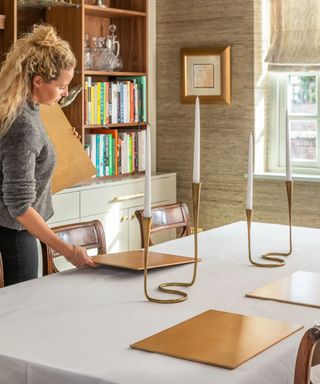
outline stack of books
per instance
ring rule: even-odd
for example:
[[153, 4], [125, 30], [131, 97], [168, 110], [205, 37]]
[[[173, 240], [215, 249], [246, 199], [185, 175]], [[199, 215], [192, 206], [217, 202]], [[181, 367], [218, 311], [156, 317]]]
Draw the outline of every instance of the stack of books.
[[105, 129], [92, 129], [90, 134], [86, 135], [86, 141], [85, 148], [90, 158], [97, 170], [97, 176], [115, 176], [139, 172], [143, 172], [145, 169], [145, 130], [138, 130], [134, 131], [124, 130], [120, 132], [114, 129]]
[[85, 80], [84, 109], [84, 119], [85, 125], [104, 125], [126, 123], [133, 123], [146, 122], [146, 76], [139, 76], [131, 78], [121, 77], [121, 80], [116, 79], [112, 81], [105, 81], [93, 82], [89, 75]]

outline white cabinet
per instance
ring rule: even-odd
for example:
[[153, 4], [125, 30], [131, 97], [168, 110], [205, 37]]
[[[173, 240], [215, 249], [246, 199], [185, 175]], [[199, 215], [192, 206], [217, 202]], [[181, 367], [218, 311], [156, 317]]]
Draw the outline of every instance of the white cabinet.
[[112, 209], [107, 212], [101, 214], [82, 217], [80, 221], [88, 221], [97, 219], [101, 222], [104, 228], [107, 246], [107, 252], [109, 253], [127, 251], [128, 249], [128, 232], [127, 213], [127, 209]]
[[49, 226], [56, 225], [60, 225], [55, 223], [59, 222], [66, 224], [74, 222], [80, 222], [80, 191], [74, 191], [72, 192], [65, 192], [57, 194], [52, 196], [54, 212], [54, 216], [48, 221]]
[[[49, 221], [49, 226], [55, 226], [75, 222], [80, 222], [96, 219], [100, 220], [104, 226], [108, 252], [117, 252], [137, 249], [141, 248], [140, 231], [138, 220], [135, 218], [134, 213], [137, 209], [142, 209], [144, 201], [144, 177], [138, 177], [134, 178], [130, 177], [122, 180], [112, 180], [87, 186], [71, 188], [61, 192], [53, 196], [53, 202], [55, 214]], [[170, 173], [168, 174], [160, 174], [152, 176], [152, 205], [172, 203], [176, 201], [176, 173]], [[164, 241], [172, 238], [172, 231], [160, 239]]]
[[138, 210], [143, 209], [143, 206], [136, 206], [138, 207], [130, 208], [128, 211], [128, 229], [129, 233], [128, 246], [129, 250], [141, 249], [141, 241], [140, 226], [138, 220], [135, 215], [135, 211]]

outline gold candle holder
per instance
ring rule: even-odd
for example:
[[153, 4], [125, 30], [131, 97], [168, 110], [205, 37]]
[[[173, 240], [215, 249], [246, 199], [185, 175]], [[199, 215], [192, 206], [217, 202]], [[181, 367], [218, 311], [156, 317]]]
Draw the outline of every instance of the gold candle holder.
[[198, 257], [198, 231], [199, 217], [200, 199], [201, 183], [192, 183], [193, 210], [194, 224], [195, 229], [194, 234], [194, 263], [193, 276], [191, 281], [186, 283], [182, 282], [175, 282], [163, 283], [159, 285], [159, 290], [166, 293], [173, 294], [180, 296], [180, 297], [173, 299], [160, 299], [151, 297], [148, 293], [147, 282], [148, 253], [150, 237], [151, 218], [143, 218], [144, 244], [144, 292], [146, 297], [149, 301], [164, 304], [168, 304], [177, 303], [185, 301], [188, 297], [187, 293], [179, 290], [168, 288], [169, 287], [189, 287], [193, 285], [196, 280], [197, 275]]
[[246, 209], [247, 222], [248, 242], [248, 251], [249, 259], [250, 263], [258, 267], [263, 267], [268, 268], [279, 267], [285, 265], [285, 261], [282, 259], [277, 257], [269, 256], [268, 255], [268, 260], [270, 261], [274, 261], [274, 263], [267, 263], [269, 264], [264, 263], [260, 263], [253, 261], [251, 254], [251, 225], [252, 221], [253, 211], [252, 209]]
[[264, 253], [262, 256], [263, 259], [269, 260], [273, 260], [273, 256], [280, 256], [285, 257], [289, 256], [292, 252], [292, 204], [293, 186], [293, 182], [292, 180], [288, 180], [284, 183], [286, 183], [287, 198], [288, 204], [288, 216], [289, 226], [289, 251], [287, 252], [274, 252]]

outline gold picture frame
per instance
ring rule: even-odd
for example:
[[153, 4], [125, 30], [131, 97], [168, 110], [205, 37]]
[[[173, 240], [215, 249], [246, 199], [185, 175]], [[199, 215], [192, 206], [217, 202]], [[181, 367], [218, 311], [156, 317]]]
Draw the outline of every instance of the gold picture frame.
[[196, 96], [199, 96], [201, 103], [222, 103], [231, 104], [231, 76], [230, 53], [230, 46], [218, 48], [181, 48], [181, 103], [194, 103]]

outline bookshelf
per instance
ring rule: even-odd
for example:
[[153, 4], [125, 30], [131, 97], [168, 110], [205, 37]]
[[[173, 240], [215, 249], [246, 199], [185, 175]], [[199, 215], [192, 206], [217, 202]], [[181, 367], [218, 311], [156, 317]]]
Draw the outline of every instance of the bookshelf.
[[[106, 9], [95, 5], [95, 0], [72, 0], [71, 4], [68, 0], [63, 3], [53, 1], [17, 0], [0, 0], [0, 47], [1, 59], [18, 36], [29, 30], [34, 23], [45, 22], [54, 26], [60, 36], [69, 42], [77, 59], [77, 66], [70, 88], [77, 85], [82, 85], [82, 91], [70, 106], [66, 107], [64, 111], [70, 122], [81, 136], [89, 155], [88, 143], [92, 141], [89, 136], [96, 134], [97, 130], [101, 129], [101, 135], [109, 131], [117, 131], [116, 137], [121, 137], [121, 132], [134, 134], [146, 128], [147, 112], [146, 107], [148, 70], [147, 65], [147, 52], [148, 36], [147, 23], [148, 9], [147, 0], [105, 0]], [[100, 115], [105, 113], [105, 109], [94, 111], [99, 116], [89, 122], [87, 114], [88, 98], [86, 88], [89, 78], [92, 85], [120, 83], [117, 95], [121, 95], [122, 84], [127, 83], [123, 86], [125, 91], [132, 88], [134, 82], [141, 78], [145, 78], [144, 100], [139, 103], [145, 103], [145, 110], [143, 116], [136, 117], [132, 115], [126, 119], [115, 116], [103, 119]], [[114, 72], [94, 70], [85, 70], [84, 63], [85, 38], [87, 34], [91, 42], [93, 37], [104, 37], [109, 34], [109, 27], [112, 23], [117, 26], [116, 33], [120, 46], [120, 53], [123, 63], [123, 70]], [[121, 143], [114, 143], [114, 160], [120, 164], [118, 168], [121, 172]], [[103, 179], [142, 172], [141, 168], [133, 166], [130, 172], [122, 172], [117, 174], [100, 176]], [[2, 23], [2, 15], [6, 15], [6, 29], [1, 29]], [[118, 99], [119, 116], [121, 111], [123, 99]], [[100, 104], [104, 104], [101, 100], [99, 95]], [[133, 147], [127, 152], [134, 151]], [[138, 108], [136, 103], [133, 108]], [[104, 98], [105, 103], [109, 102]]]
[[5, 15], [0, 15], [0, 29], [5, 29]]

